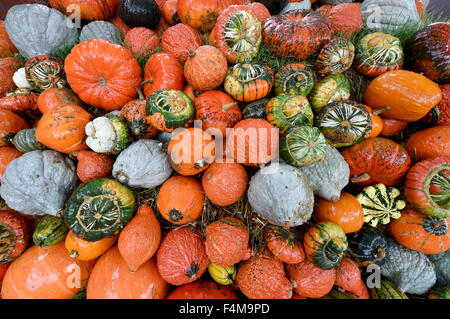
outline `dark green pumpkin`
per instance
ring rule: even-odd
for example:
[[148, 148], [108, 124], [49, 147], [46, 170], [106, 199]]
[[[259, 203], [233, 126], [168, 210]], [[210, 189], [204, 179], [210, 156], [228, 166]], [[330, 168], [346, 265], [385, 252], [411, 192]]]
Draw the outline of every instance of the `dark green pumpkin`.
[[428, 296], [429, 299], [450, 299], [450, 286], [446, 285], [448, 286], [436, 286], [432, 288]]
[[327, 143], [325, 138], [318, 128], [303, 125], [303, 126], [294, 127], [290, 128], [280, 136], [280, 155], [288, 164], [299, 167], [305, 166], [323, 160]]
[[46, 215], [39, 221], [33, 234], [33, 241], [35, 245], [42, 247], [48, 247], [56, 244], [65, 239], [66, 236], [69, 230], [67, 226], [62, 218], [50, 215]]
[[75, 234], [88, 241], [96, 241], [106, 237], [111, 237], [115, 235], [130, 221], [134, 214], [136, 209], [135, 197], [130, 189], [116, 181], [108, 178], [100, 178], [81, 185], [74, 191], [66, 205], [64, 213], [64, 221]]
[[371, 263], [379, 263], [385, 256], [385, 251], [387, 247], [387, 243], [380, 230], [374, 227], [368, 225], [364, 225], [358, 232], [352, 235], [347, 235], [351, 256], [356, 260], [364, 266], [365, 266]]
[[266, 119], [266, 109], [267, 103], [271, 100], [267, 98], [263, 98], [256, 101], [249, 103], [244, 107], [242, 111], [242, 115], [243, 119], [251, 118], [255, 118]]
[[354, 64], [359, 73], [366, 76], [375, 77], [388, 71], [397, 70], [401, 68], [403, 64], [403, 50], [401, 40], [391, 35], [380, 32], [374, 32], [376, 33], [371, 33], [363, 37], [359, 42], [356, 48], [356, 54]]
[[122, 117], [114, 114], [106, 114], [105, 117], [111, 121], [111, 123], [115, 130], [116, 134], [116, 143], [114, 149], [110, 152], [113, 154], [117, 154], [124, 150], [129, 144], [133, 142], [133, 140], [130, 129], [128, 125], [126, 120]]
[[312, 126], [314, 116], [307, 98], [301, 95], [282, 94], [273, 98], [267, 103], [266, 110], [267, 120], [273, 125], [279, 129], [281, 134], [283, 133], [289, 128], [301, 125], [305, 125]]
[[369, 292], [370, 294], [371, 299], [409, 299], [408, 296], [398, 289], [395, 285], [395, 284], [390, 281], [386, 280], [381, 280], [380, 287], [378, 288], [371, 288]]
[[321, 299], [356, 299], [355, 296], [348, 292], [344, 291], [340, 291], [339, 289], [335, 288], [333, 288], [328, 294], [320, 298]]
[[332, 40], [322, 48], [316, 61], [316, 68], [319, 74], [323, 75], [341, 73], [345, 71], [351, 67], [355, 56], [355, 48], [352, 42], [341, 37], [337, 37]]
[[15, 134], [12, 140], [12, 144], [16, 147], [16, 149], [23, 153], [29, 152], [37, 150], [43, 150], [47, 149], [47, 147], [39, 142], [37, 141], [35, 133], [36, 129], [37, 128], [32, 128], [28, 129], [24, 129]]
[[314, 77], [313, 73], [310, 68], [300, 63], [292, 63], [284, 66], [277, 72], [275, 76], [274, 91], [276, 95], [280, 95], [286, 93], [296, 95], [300, 95], [307, 96], [311, 91], [314, 85]]
[[160, 89], [151, 94], [147, 99], [146, 112], [146, 116], [152, 116], [151, 122], [154, 127], [162, 131], [171, 131], [174, 129], [181, 127], [188, 127], [193, 120], [195, 112], [195, 108], [189, 97], [181, 91], [172, 89]]
[[118, 14], [121, 20], [127, 25], [132, 28], [137, 27], [144, 27], [149, 29], [153, 29], [159, 24], [160, 20], [160, 10], [155, 0], [120, 0], [118, 7]]
[[358, 143], [368, 136], [371, 130], [371, 116], [367, 108], [363, 105], [354, 101], [347, 100], [349, 101], [336, 101], [325, 106], [316, 118], [316, 125], [321, 131], [333, 147], [344, 147], [353, 145]]
[[319, 113], [326, 105], [336, 101], [341, 101], [350, 99], [351, 89], [351, 83], [345, 75], [341, 74], [330, 74], [325, 77], [316, 84], [308, 97], [312, 108], [315, 114]]

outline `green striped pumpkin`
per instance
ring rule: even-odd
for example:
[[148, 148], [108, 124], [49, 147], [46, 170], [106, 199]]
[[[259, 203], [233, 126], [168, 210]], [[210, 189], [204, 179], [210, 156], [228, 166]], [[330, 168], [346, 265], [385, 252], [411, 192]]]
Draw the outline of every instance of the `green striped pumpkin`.
[[276, 95], [279, 95], [287, 93], [290, 94], [307, 96], [311, 91], [314, 85], [314, 77], [313, 73], [310, 68], [300, 63], [291, 63], [284, 66], [277, 72], [275, 76], [274, 91]]
[[247, 104], [243, 109], [242, 112], [242, 118], [244, 119], [251, 118], [255, 118], [266, 119], [266, 107], [270, 99], [266, 98], [262, 98], [262, 99], [257, 100]]
[[306, 97], [299, 95], [283, 94], [273, 98], [267, 103], [266, 110], [267, 120], [273, 125], [279, 129], [281, 134], [283, 133], [289, 128], [301, 125], [305, 125], [312, 126], [314, 116], [309, 103]]
[[396, 287], [395, 284], [390, 281], [386, 280], [381, 280], [379, 288], [371, 288], [369, 292], [370, 294], [371, 299], [409, 299], [408, 296]]
[[340, 291], [339, 289], [335, 288], [334, 288], [326, 295], [321, 297], [320, 299], [356, 299], [355, 296], [348, 292], [344, 291]]
[[344, 147], [353, 145], [358, 143], [368, 136], [371, 130], [371, 116], [367, 108], [363, 105], [354, 101], [336, 101], [325, 106], [316, 118], [316, 125], [321, 131], [333, 147]]
[[323, 160], [326, 149], [327, 143], [322, 133], [315, 127], [305, 126], [292, 127], [283, 134], [280, 137], [280, 155], [288, 164], [299, 167], [309, 165], [319, 161]]
[[344, 75], [339, 73], [340, 74], [332, 74], [328, 75], [318, 82], [313, 88], [309, 96], [308, 97], [312, 108], [315, 114], [319, 113], [326, 105], [336, 101], [342, 101], [350, 99], [351, 89], [351, 83], [348, 78]]
[[341, 37], [337, 37], [332, 40], [322, 48], [316, 61], [316, 68], [319, 74], [323, 75], [341, 73], [345, 71], [351, 67], [355, 56], [355, 48], [352, 42]]
[[377, 264], [383, 260], [386, 254], [387, 244], [385, 239], [382, 234], [380, 230], [374, 227], [364, 224], [362, 228], [358, 232], [348, 236], [349, 247], [352, 257], [364, 266], [366, 266], [372, 263], [376, 263]]
[[43, 55], [33, 57], [26, 62], [25, 66], [26, 78], [34, 90], [41, 92], [47, 89], [52, 88], [62, 88], [67, 86], [68, 84], [65, 78], [64, 65], [63, 60], [54, 57]]
[[12, 140], [12, 144], [16, 147], [16, 149], [23, 153], [24, 153], [37, 150], [43, 150], [47, 149], [47, 147], [39, 142], [37, 141], [35, 133], [36, 129], [37, 128], [32, 128], [28, 129], [24, 129], [15, 134]]
[[111, 153], [114, 154], [118, 154], [123, 150], [133, 141], [130, 130], [127, 123], [125, 119], [119, 116], [110, 113], [105, 115], [106, 118], [109, 119], [116, 133], [116, 137], [115, 146]]
[[56, 244], [65, 239], [66, 236], [69, 230], [62, 218], [50, 215], [46, 215], [39, 221], [33, 234], [33, 241], [35, 245], [42, 247], [48, 247]]

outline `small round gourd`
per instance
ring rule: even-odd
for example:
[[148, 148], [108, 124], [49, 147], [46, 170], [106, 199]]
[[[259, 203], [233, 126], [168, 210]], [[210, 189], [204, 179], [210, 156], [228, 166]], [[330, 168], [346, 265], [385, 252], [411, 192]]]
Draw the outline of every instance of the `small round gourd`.
[[290, 94], [307, 96], [313, 88], [314, 84], [314, 76], [310, 68], [300, 63], [291, 63], [282, 67], [275, 75], [274, 91], [276, 95], [288, 93]]
[[317, 70], [321, 75], [341, 73], [347, 70], [352, 66], [353, 60], [355, 56], [355, 48], [351, 41], [345, 39], [340, 37], [336, 37], [336, 38], [332, 40], [322, 48], [316, 61], [316, 66]]
[[84, 26], [81, 30], [80, 37], [80, 42], [89, 40], [97, 38], [98, 39], [103, 39], [108, 40], [114, 43], [121, 44], [123, 40], [120, 32], [116, 26], [109, 22], [100, 20], [98, 21], [93, 21]]
[[35, 245], [42, 247], [48, 247], [56, 244], [65, 239], [66, 236], [69, 230], [62, 218], [50, 215], [46, 215], [39, 221], [33, 234], [33, 241]]
[[330, 74], [325, 77], [316, 84], [308, 97], [312, 108], [315, 114], [318, 114], [326, 105], [336, 101], [341, 101], [349, 99], [351, 94], [351, 84], [349, 80], [345, 75], [341, 74]]
[[36, 140], [36, 128], [32, 128], [28, 129], [24, 129], [15, 134], [12, 140], [12, 144], [16, 147], [16, 149], [23, 153], [24, 153], [37, 150], [43, 150], [47, 149], [47, 147], [41, 143]]
[[242, 118], [244, 119], [251, 118], [255, 118], [266, 119], [266, 107], [268, 103], [271, 100], [268, 98], [263, 98], [249, 103], [243, 108], [242, 113]]

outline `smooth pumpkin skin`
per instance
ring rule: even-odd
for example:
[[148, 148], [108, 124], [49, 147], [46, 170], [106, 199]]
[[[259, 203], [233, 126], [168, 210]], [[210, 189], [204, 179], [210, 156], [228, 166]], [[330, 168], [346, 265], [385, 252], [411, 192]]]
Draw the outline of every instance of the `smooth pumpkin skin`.
[[161, 276], [158, 271], [155, 257], [145, 263], [134, 273], [130, 272], [127, 264], [120, 254], [118, 247], [115, 245], [99, 258], [92, 272], [87, 285], [87, 299], [164, 299], [169, 291], [169, 285]]
[[384, 112], [383, 115], [390, 118], [411, 122], [417, 121], [423, 117], [435, 106], [440, 102], [442, 95], [440, 88], [437, 84], [420, 74], [411, 71], [401, 70], [389, 71], [375, 78], [368, 86], [364, 94], [364, 98], [367, 104], [374, 109], [390, 106], [390, 109]]
[[20, 116], [8, 110], [0, 110], [0, 147], [10, 144], [10, 140], [13, 136], [16, 133], [23, 129], [30, 128], [29, 124]]
[[163, 19], [170, 25], [174, 25], [180, 22], [177, 12], [177, 6], [178, 0], [166, 0], [168, 1], [164, 1], [164, 3], [162, 7], [160, 7], [160, 12]]
[[450, 156], [450, 124], [445, 125], [439, 125], [416, 132], [409, 137], [405, 143], [405, 147], [411, 157], [412, 158], [418, 161], [438, 156]]
[[0, 287], [2, 282], [2, 281], [10, 264], [10, 263], [6, 264], [0, 264]]
[[12, 78], [14, 74], [21, 66], [20, 62], [16, 59], [12, 57], [8, 57], [4, 58], [0, 58], [0, 97], [4, 95], [7, 92], [14, 88], [15, 88], [15, 84]]
[[350, 292], [357, 296], [360, 299], [369, 299], [369, 292], [366, 285], [361, 277], [361, 272], [357, 263], [349, 257], [347, 255], [342, 261], [340, 266], [336, 270], [336, 279], [334, 284], [339, 287], [340, 287], [346, 291]]
[[389, 118], [381, 117], [383, 123], [382, 128], [382, 132], [381, 130], [380, 136], [387, 137], [393, 136], [400, 133], [401, 132], [407, 127], [408, 123], [409, 122]]
[[153, 257], [159, 246], [161, 239], [161, 228], [153, 210], [148, 204], [140, 206], [132, 220], [128, 223], [120, 233], [118, 243], [118, 247], [121, 254], [128, 266], [131, 272], [135, 272], [143, 264]]
[[2, 146], [4, 147], [0, 147], [0, 181], [2, 180], [4, 172], [5, 172], [6, 168], [10, 162], [16, 158], [17, 158], [24, 154], [19, 151], [13, 146]]
[[93, 260], [99, 257], [115, 244], [119, 236], [108, 237], [95, 241], [87, 241], [81, 238], [76, 235], [70, 230], [66, 237], [65, 242], [65, 246], [71, 257], [80, 260], [84, 261], [88, 261]]
[[40, 120], [36, 129], [36, 137], [37, 141], [50, 148], [65, 154], [69, 154], [75, 151], [83, 150], [88, 148], [85, 142], [86, 137], [85, 130], [86, 124], [92, 120], [92, 116], [80, 106], [68, 104], [64, 104], [56, 107], [44, 114]]
[[37, 104], [38, 94], [25, 89], [17, 89], [12, 92], [8, 92], [4, 97], [0, 98], [0, 109], [4, 109], [19, 113], [30, 111], [35, 114], [38, 109]]
[[68, 82], [73, 91], [80, 97], [80, 99], [89, 105], [101, 108], [108, 111], [118, 110], [122, 108], [124, 104], [135, 98], [137, 94], [135, 87], [139, 87], [142, 81], [141, 74], [141, 69], [135, 57], [126, 49], [119, 45], [103, 39], [92, 39], [75, 45], [71, 52], [65, 59], [64, 68]]
[[[407, 209], [401, 212], [403, 213], [399, 219], [392, 220], [388, 225], [389, 232], [394, 239], [403, 246], [427, 254], [439, 254], [444, 252], [450, 248], [450, 233], [449, 235], [450, 218], [437, 219], [428, 217], [425, 215], [412, 209]], [[434, 233], [429, 231], [428, 227], [435, 231]]]
[[113, 25], [117, 27], [123, 37], [125, 37], [126, 33], [132, 29], [127, 25], [123, 21], [116, 12], [116, 14], [110, 21]]
[[335, 202], [320, 198], [316, 200], [314, 208], [314, 215], [318, 221], [330, 221], [336, 223], [343, 229], [346, 234], [348, 233], [357, 232], [364, 225], [364, 217], [363, 210], [361, 205], [354, 195], [347, 192], [342, 192], [339, 200]]
[[195, 50], [202, 45], [202, 41], [200, 35], [195, 29], [188, 25], [180, 23], [175, 25], [168, 28], [161, 36], [161, 47], [165, 53], [173, 54], [180, 63], [184, 64], [189, 55], [189, 50]]
[[113, 16], [117, 11], [119, 0], [100, 0], [102, 1], [94, 0], [49, 0], [49, 4], [54, 8], [60, 11], [65, 14], [69, 15], [73, 11], [69, 10], [67, 11], [68, 7], [72, 4], [78, 5], [80, 9], [81, 19], [86, 20], [105, 20], [113, 17]]
[[[64, 245], [64, 241], [57, 244], [46, 248], [36, 246], [32, 246], [13, 262], [8, 269], [2, 284], [2, 299], [71, 299], [76, 293], [80, 291], [87, 280], [94, 262], [84, 262], [71, 258]], [[80, 285], [77, 289], [76, 278], [79, 273]], [[74, 288], [69, 288], [67, 283], [73, 284]]]
[[53, 109], [57, 106], [64, 104], [69, 104], [76, 105], [82, 107], [86, 104], [71, 90], [68, 88], [51, 88], [46, 90], [39, 95], [37, 99], [37, 106], [40, 112], [44, 114], [48, 111]]
[[171, 292], [167, 295], [166, 299], [238, 299], [236, 294], [231, 287], [227, 286], [223, 286], [216, 283], [210, 280], [199, 280], [194, 282], [183, 285], [176, 288]]

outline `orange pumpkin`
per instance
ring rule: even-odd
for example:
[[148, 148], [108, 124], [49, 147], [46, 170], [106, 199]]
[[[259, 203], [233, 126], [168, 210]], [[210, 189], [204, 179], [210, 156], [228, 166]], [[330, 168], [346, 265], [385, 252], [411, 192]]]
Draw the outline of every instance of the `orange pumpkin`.
[[19, 113], [30, 111], [35, 114], [38, 109], [37, 104], [38, 94], [34, 93], [27, 89], [15, 89], [17, 90], [6, 93], [4, 97], [0, 98], [0, 109], [4, 109]]
[[330, 221], [336, 223], [343, 229], [346, 234], [348, 233], [357, 232], [364, 225], [364, 216], [362, 207], [356, 197], [351, 194], [343, 191], [339, 200], [335, 202], [320, 198], [316, 200], [314, 208], [314, 215], [318, 221]]
[[57, 244], [47, 247], [32, 246], [19, 257], [11, 263], [4, 278], [2, 286], [1, 293], [3, 299], [70, 299], [85, 286], [93, 265], [92, 262], [84, 262], [71, 258], [64, 246], [64, 241]]
[[135, 87], [139, 87], [142, 81], [141, 74], [141, 69], [135, 57], [126, 49], [122, 46], [103, 39], [91, 39], [93, 40], [84, 41], [74, 46], [71, 52], [66, 58], [64, 67], [68, 83], [74, 92], [86, 103], [92, 106], [101, 108], [108, 111], [117, 110], [121, 109], [125, 103], [129, 102], [137, 96]]
[[259, 19], [262, 25], [264, 24], [265, 20], [271, 16], [270, 12], [264, 4], [260, 2], [256, 2], [256, 1], [245, 5], [251, 10], [251, 11], [255, 17]]
[[450, 247], [450, 235], [449, 230], [450, 222], [450, 218], [440, 218], [427, 216], [412, 209], [405, 209], [402, 213], [400, 218], [391, 221], [388, 225], [389, 232], [394, 239], [403, 246], [426, 254], [439, 254], [447, 251]]
[[73, 7], [70, 6], [76, 5], [82, 20], [105, 20], [113, 17], [113, 16], [117, 11], [119, 0], [104, 0], [100, 1], [94, 0], [49, 0], [51, 7], [55, 8], [65, 14], [70, 15], [73, 11]]
[[87, 261], [93, 260], [99, 257], [103, 254], [117, 242], [118, 236], [106, 237], [97, 241], [87, 241], [78, 236], [70, 230], [66, 237], [65, 242], [65, 246], [67, 250], [70, 254], [70, 257], [78, 259], [78, 260]]
[[231, 266], [243, 260], [247, 260], [251, 255], [251, 251], [248, 243], [249, 239], [249, 233], [246, 225], [238, 219], [233, 217], [224, 217], [210, 224], [206, 229], [206, 239], [205, 246], [207, 255], [211, 261], [220, 266], [226, 267]]
[[16, 87], [12, 79], [14, 74], [21, 66], [20, 62], [16, 59], [12, 57], [8, 57], [4, 58], [0, 58], [0, 98], [6, 93]]
[[298, 264], [287, 264], [286, 269], [290, 279], [293, 281], [294, 289], [296, 293], [302, 296], [310, 298], [319, 298], [329, 293], [333, 287], [336, 277], [336, 269], [325, 270], [318, 267], [312, 262], [306, 259]]
[[158, 35], [153, 31], [149, 29], [142, 27], [137, 27], [132, 29], [127, 32], [124, 38], [125, 45], [131, 52], [135, 57], [143, 57], [150, 53], [158, 48], [160, 44], [160, 40]]
[[12, 146], [2, 146], [4, 147], [0, 147], [0, 181], [2, 180], [4, 172], [5, 172], [6, 168], [11, 161], [19, 157], [23, 154], [14, 147]]
[[184, 68], [184, 75], [188, 84], [192, 86], [194, 90], [203, 91], [216, 89], [222, 84], [226, 77], [228, 65], [226, 57], [220, 50], [213, 46], [207, 45], [203, 45], [194, 50], [195, 49], [189, 49], [189, 55], [186, 60]]
[[390, 106], [390, 109], [383, 113], [384, 116], [395, 119], [409, 122], [413, 122], [418, 120], [425, 116], [431, 109], [439, 103], [442, 97], [441, 91], [438, 85], [424, 76], [414, 72], [403, 70], [396, 70], [394, 71], [389, 71], [377, 77], [371, 81], [364, 94], [364, 99], [369, 106], [375, 109]]
[[128, 266], [131, 272], [135, 272], [143, 264], [153, 257], [159, 246], [161, 238], [161, 228], [153, 210], [149, 205], [141, 205], [131, 221], [124, 227], [119, 236], [118, 247], [121, 254]]
[[54, 150], [67, 154], [88, 148], [85, 142], [86, 136], [85, 131], [85, 127], [88, 122], [92, 120], [92, 116], [80, 106], [68, 104], [64, 104], [56, 107], [44, 114], [40, 120], [36, 129], [36, 137], [37, 141]]
[[199, 232], [189, 227], [182, 227], [170, 231], [164, 238], [157, 252], [157, 263], [158, 269], [161, 275], [165, 280], [173, 285], [183, 285], [194, 281], [200, 278], [206, 270], [210, 262], [205, 250], [205, 241]]
[[18, 52], [17, 47], [16, 49], [14, 45], [11, 41], [6, 31], [3, 20], [0, 20], [0, 58], [8, 57], [13, 55]]
[[368, 290], [361, 277], [361, 273], [358, 264], [346, 255], [342, 261], [340, 265], [336, 270], [336, 276], [335, 285], [353, 294], [359, 298], [357, 299], [370, 299]]
[[169, 291], [169, 284], [162, 278], [157, 269], [156, 258], [151, 259], [145, 263], [134, 273], [130, 272], [128, 266], [122, 257], [116, 244], [98, 259], [92, 272], [87, 285], [87, 299], [164, 299]]
[[51, 88], [46, 90], [39, 95], [37, 99], [37, 105], [42, 114], [44, 114], [48, 111], [62, 104], [68, 104], [77, 105], [81, 107], [85, 105], [77, 95], [71, 90], [67, 88]]
[[384, 108], [380, 108], [374, 111], [373, 111], [371, 107], [365, 105], [366, 109], [369, 111], [371, 120], [371, 130], [369, 136], [366, 138], [371, 138], [379, 136], [383, 130], [383, 123], [384, 125], [383, 119], [379, 115], [389, 109], [389, 107]]
[[183, 93], [184, 93], [195, 103], [196, 98], [200, 95], [200, 92], [194, 90], [192, 86], [188, 84], [187, 83], [183, 89]]
[[23, 129], [29, 128], [28, 124], [23, 118], [16, 114], [8, 110], [0, 110], [0, 147], [9, 144], [11, 139], [18, 132]]
[[[2, 281], [10, 264], [10, 263], [5, 264], [3, 263], [1, 264], [0, 265], [0, 289], [1, 287]], [[0, 291], [1, 293], [1, 288]]]
[[364, 24], [362, 19], [362, 15], [361, 10], [357, 4], [353, 3], [339, 3], [331, 8], [329, 12], [325, 15], [330, 19], [335, 33], [340, 33], [344, 38], [349, 39], [351, 35], [356, 33], [361, 30]]
[[114, 162], [112, 158], [109, 155], [87, 150], [79, 150], [76, 155], [78, 160], [77, 169], [77, 175], [81, 182], [86, 183], [94, 179], [99, 178], [107, 177], [111, 176], [112, 171]]
[[207, 169], [207, 167], [215, 160], [215, 144], [211, 135], [197, 127], [193, 127], [182, 130], [173, 136], [168, 145], [168, 153], [172, 168], [182, 175], [188, 176], [197, 174]]
[[202, 185], [206, 196], [213, 204], [220, 206], [228, 206], [237, 202], [246, 192], [248, 184], [248, 176], [246, 170], [241, 164], [233, 163], [216, 163], [211, 164], [204, 173], [202, 179]]
[[199, 280], [197, 281], [180, 286], [175, 289], [168, 295], [166, 299], [238, 299], [236, 294], [233, 289], [228, 286], [223, 286], [218, 284], [213, 281], [209, 280]]
[[161, 46], [164, 52], [174, 55], [178, 61], [182, 64], [184, 64], [189, 55], [189, 50], [195, 50], [202, 45], [202, 41], [200, 36], [197, 31], [188, 25], [182, 24], [180, 23], [170, 27], [162, 34], [161, 39]]
[[261, 248], [256, 254], [246, 261], [239, 264], [238, 270], [235, 281], [242, 293], [250, 299], [291, 299], [293, 292], [293, 287], [285, 273], [283, 262], [277, 258], [266, 248]]
[[273, 225], [268, 225], [265, 230], [264, 234], [264, 238], [268, 248], [276, 257], [282, 261], [287, 264], [294, 264], [302, 262], [306, 257], [303, 246], [300, 241], [300, 233], [294, 229], [290, 230], [287, 230], [279, 226]]
[[193, 177], [177, 175], [171, 177], [162, 184], [157, 197], [157, 208], [161, 215], [167, 220], [174, 224], [179, 225], [185, 224], [193, 221], [199, 218], [203, 210], [203, 206], [204, 198], [203, 189], [199, 181]]
[[414, 159], [418, 161], [438, 156], [450, 156], [450, 124], [446, 125], [442, 125], [436, 126], [419, 131], [411, 135], [405, 142], [405, 147], [409, 155]]
[[160, 12], [164, 20], [170, 25], [174, 25], [180, 22], [177, 12], [177, 6], [178, 0], [167, 0], [162, 7]]
[[227, 138], [226, 152], [228, 156], [238, 163], [251, 166], [256, 166], [270, 162], [277, 155], [278, 141], [279, 135], [274, 126], [264, 119], [249, 118], [240, 121], [239, 123], [234, 126], [233, 130], [228, 133]]
[[381, 117], [383, 122], [382, 129], [380, 135], [384, 137], [390, 137], [398, 134], [404, 130], [407, 126], [409, 122], [399, 120], [382, 117]]
[[127, 25], [121, 19], [117, 13], [110, 21], [113, 25], [117, 27], [122, 36], [125, 37], [126, 33], [132, 29]]
[[175, 56], [167, 53], [156, 53], [147, 60], [145, 67], [144, 84], [143, 88], [145, 97], [147, 98], [154, 92], [160, 89], [169, 89], [182, 90], [184, 85], [184, 77], [182, 68]]

